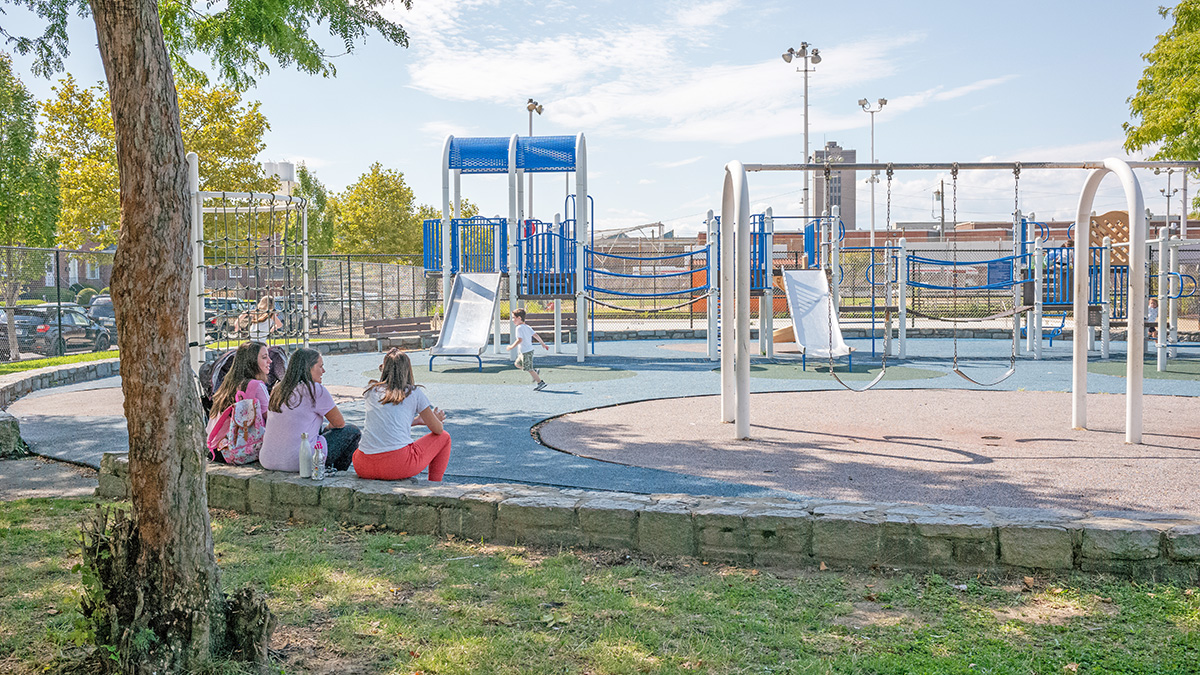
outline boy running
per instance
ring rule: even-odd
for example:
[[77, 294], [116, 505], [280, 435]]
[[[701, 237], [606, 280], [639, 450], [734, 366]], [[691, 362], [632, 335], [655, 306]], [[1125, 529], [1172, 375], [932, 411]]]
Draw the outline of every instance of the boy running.
[[535, 383], [534, 390], [539, 391], [545, 388], [546, 382], [541, 379], [538, 370], [533, 368], [534, 339], [544, 347], [542, 348], [549, 350], [548, 346], [536, 332], [529, 326], [525, 322], [526, 313], [524, 309], [514, 309], [511, 313], [511, 319], [516, 328], [516, 341], [506, 348], [510, 350], [520, 347], [519, 356], [515, 361], [514, 365], [524, 371], [529, 372]]

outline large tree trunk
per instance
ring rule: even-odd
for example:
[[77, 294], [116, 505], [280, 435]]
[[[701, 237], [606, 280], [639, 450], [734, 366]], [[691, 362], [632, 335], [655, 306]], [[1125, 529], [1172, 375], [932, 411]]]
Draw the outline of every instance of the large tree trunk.
[[130, 484], [133, 517], [125, 579], [100, 579], [109, 603], [110, 641], [118, 649], [124, 672], [187, 672], [225, 647], [225, 605], [215, 560], [205, 487], [203, 419], [188, 359], [186, 320], [191, 263], [190, 222], [185, 159], [175, 86], [154, 0], [91, 0], [100, 50], [107, 77], [116, 132], [120, 184], [121, 232], [115, 257], [111, 287], [121, 350], [120, 370], [128, 425]]

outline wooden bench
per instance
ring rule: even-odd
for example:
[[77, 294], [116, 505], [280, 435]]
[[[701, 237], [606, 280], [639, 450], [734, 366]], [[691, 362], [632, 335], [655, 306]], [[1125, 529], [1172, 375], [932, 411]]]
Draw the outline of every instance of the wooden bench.
[[[554, 312], [545, 313], [527, 313], [525, 322], [536, 332], [543, 336], [543, 339], [549, 342], [553, 341], [554, 331]], [[563, 311], [561, 315], [561, 330], [568, 335], [574, 333], [577, 327], [577, 318], [575, 313]]]
[[437, 335], [439, 331], [434, 328], [434, 316], [382, 319], [365, 320], [363, 323], [364, 331], [368, 337], [377, 338], [412, 336], [425, 337]]

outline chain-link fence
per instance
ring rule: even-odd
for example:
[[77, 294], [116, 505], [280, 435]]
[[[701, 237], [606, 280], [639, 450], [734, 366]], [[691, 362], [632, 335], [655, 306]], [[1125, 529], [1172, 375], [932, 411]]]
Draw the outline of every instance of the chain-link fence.
[[715, 256], [710, 259], [709, 248], [694, 241], [632, 238], [597, 243], [588, 255], [587, 283], [589, 296], [593, 299], [594, 325], [597, 331], [613, 330], [707, 328], [707, 290], [709, 274], [716, 275]]
[[108, 289], [112, 271], [113, 255], [111, 251], [93, 251], [13, 247], [0, 247], [0, 360], [15, 361], [44, 358], [80, 352], [106, 351], [116, 344], [116, 326]]

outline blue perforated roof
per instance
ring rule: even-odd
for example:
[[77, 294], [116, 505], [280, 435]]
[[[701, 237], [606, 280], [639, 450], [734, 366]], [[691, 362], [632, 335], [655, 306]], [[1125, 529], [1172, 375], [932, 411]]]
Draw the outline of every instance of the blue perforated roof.
[[[459, 169], [464, 174], [493, 173], [506, 173], [508, 169], [508, 148], [510, 139], [506, 137], [487, 137], [465, 138], [454, 137], [451, 141], [449, 163], [449, 169]], [[539, 136], [535, 137], [518, 137], [517, 152], [517, 168], [530, 172], [562, 172], [575, 170], [575, 148], [576, 138], [572, 136]]]
[[536, 136], [534, 137], [519, 137], [517, 151], [518, 168], [522, 168], [527, 172], [562, 172], [575, 170], [575, 152], [576, 138], [572, 136]]

